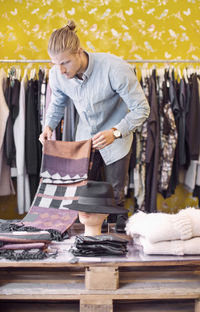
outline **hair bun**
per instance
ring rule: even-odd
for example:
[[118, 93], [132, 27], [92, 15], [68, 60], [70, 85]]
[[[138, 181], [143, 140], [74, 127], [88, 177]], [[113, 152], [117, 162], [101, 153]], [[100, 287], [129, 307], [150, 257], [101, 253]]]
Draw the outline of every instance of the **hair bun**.
[[75, 22], [73, 20], [69, 20], [67, 24], [67, 28], [68, 26], [70, 30], [73, 31], [75, 30], [76, 26]]

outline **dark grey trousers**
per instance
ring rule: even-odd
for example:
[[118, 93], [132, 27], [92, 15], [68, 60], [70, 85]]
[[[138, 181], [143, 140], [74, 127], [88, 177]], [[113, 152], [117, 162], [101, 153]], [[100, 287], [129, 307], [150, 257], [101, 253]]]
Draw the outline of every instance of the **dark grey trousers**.
[[[92, 169], [89, 178], [91, 180], [105, 181], [110, 183], [113, 187], [114, 193], [114, 197], [118, 206], [124, 207], [125, 199], [124, 190], [128, 180], [128, 174], [129, 166], [131, 151], [124, 157], [121, 159], [111, 164], [106, 166], [101, 156], [100, 151], [96, 150], [94, 155], [94, 159]], [[108, 219], [110, 223], [111, 222], [115, 222], [116, 220], [116, 216], [114, 216], [110, 215]]]

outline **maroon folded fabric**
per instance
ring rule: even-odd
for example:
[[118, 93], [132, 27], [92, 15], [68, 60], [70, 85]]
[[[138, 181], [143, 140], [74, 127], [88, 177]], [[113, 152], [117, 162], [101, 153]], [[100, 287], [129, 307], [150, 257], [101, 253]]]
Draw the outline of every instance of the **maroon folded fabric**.
[[18, 232], [13, 231], [15, 232], [4, 233], [0, 233], [0, 242], [4, 243], [28, 243], [47, 242], [51, 242], [51, 238], [50, 233], [46, 231], [30, 232], [21, 231], [21, 232], [16, 231]]
[[33, 249], [43, 249], [48, 245], [45, 243], [24, 243], [20, 244], [5, 244], [4, 246], [0, 247], [0, 250], [25, 250], [30, 249], [28, 250]]

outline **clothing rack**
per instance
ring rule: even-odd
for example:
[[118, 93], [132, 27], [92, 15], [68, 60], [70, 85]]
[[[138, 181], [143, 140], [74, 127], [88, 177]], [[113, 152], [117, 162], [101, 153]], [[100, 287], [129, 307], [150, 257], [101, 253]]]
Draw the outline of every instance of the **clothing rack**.
[[[155, 60], [151, 59], [135, 60], [129, 59], [131, 60], [125, 60], [129, 63], [200, 63], [200, 59], [194, 60], [190, 60], [184, 59], [186, 60], [174, 59], [170, 60], [164, 59], [159, 59]], [[0, 59], [0, 63], [51, 63], [51, 61], [49, 60], [8, 60]]]

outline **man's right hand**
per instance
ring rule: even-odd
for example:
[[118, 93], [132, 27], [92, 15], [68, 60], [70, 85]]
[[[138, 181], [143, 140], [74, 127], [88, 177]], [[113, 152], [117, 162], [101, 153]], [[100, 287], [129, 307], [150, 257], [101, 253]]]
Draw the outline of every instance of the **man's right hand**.
[[40, 135], [39, 140], [42, 144], [43, 145], [45, 141], [46, 140], [50, 140], [52, 136], [53, 130], [48, 126], [47, 125], [44, 129], [44, 130]]

